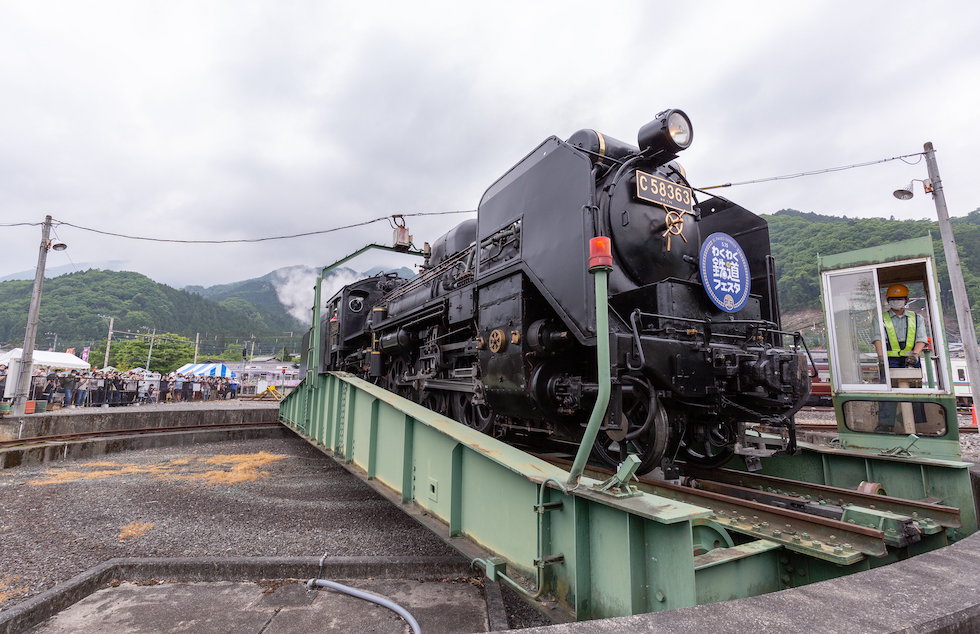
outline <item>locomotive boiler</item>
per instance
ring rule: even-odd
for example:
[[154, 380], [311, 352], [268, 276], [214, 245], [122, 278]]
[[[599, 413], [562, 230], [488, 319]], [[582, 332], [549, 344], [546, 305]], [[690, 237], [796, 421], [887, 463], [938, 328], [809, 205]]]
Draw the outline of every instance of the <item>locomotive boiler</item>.
[[[578, 131], [566, 140], [550, 136], [489, 187], [480, 201], [477, 218], [464, 221], [433, 242], [416, 279], [381, 274], [345, 287], [328, 302], [322, 329], [324, 369], [356, 373], [478, 430], [533, 446], [579, 444], [599, 389], [595, 347], [600, 336], [610, 343], [611, 398], [594, 449], [594, 456], [614, 466], [633, 453], [640, 458], [640, 473], [681, 460], [707, 465], [723, 464], [735, 451], [755, 457], [795, 451], [793, 415], [808, 398], [810, 383], [799, 334], [781, 331], [774, 270], [766, 221], [727, 199], [696, 195], [676, 157], [693, 141], [691, 122], [681, 110], [666, 110], [639, 130], [636, 147], [592, 130]], [[588, 268], [590, 238], [608, 237], [613, 267], [608, 279], [608, 329], [597, 333], [594, 290]]]

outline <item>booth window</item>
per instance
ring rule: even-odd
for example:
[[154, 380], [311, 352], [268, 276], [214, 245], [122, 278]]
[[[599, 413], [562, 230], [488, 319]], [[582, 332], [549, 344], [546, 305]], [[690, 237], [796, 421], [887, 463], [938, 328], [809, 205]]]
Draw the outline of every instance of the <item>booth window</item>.
[[884, 378], [878, 370], [878, 361], [873, 342], [879, 335], [880, 312], [874, 275], [871, 270], [832, 276], [830, 280], [830, 292], [837, 361], [836, 368], [838, 385], [877, 385], [884, 387]]
[[852, 400], [844, 403], [843, 410], [845, 424], [848, 429], [859, 432], [871, 432], [900, 435], [939, 436], [945, 435], [947, 426], [946, 410], [942, 405], [933, 402]]
[[[942, 392], [947, 389], [945, 363], [938, 352], [945, 352], [940, 333], [934, 332], [935, 316], [938, 307], [929, 281], [930, 273], [926, 260], [911, 260], [873, 267], [864, 267], [827, 275], [828, 320], [833, 332], [835, 356], [835, 385], [839, 392]], [[903, 315], [890, 320], [899, 336], [897, 353], [888, 355], [885, 349], [894, 335], [885, 328], [884, 317], [888, 310], [887, 287], [900, 284], [908, 289], [908, 299]], [[916, 359], [908, 358], [916, 341], [929, 342]], [[910, 312], [915, 314], [915, 336], [903, 331]], [[882, 347], [883, 356], [879, 358], [877, 347]]]

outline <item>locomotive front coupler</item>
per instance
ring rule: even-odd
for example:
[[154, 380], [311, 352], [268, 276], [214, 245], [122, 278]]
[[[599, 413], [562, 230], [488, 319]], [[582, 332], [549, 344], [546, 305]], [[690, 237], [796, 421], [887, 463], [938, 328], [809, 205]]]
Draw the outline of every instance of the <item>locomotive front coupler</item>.
[[[801, 449], [797, 446], [795, 426], [785, 418], [780, 424], [739, 422], [737, 438], [735, 446], [735, 453], [744, 457], [750, 471], [756, 470], [762, 466], [757, 461], [762, 457], [791, 456], [801, 453]], [[760, 465], [755, 469], [751, 468], [755, 465]]]

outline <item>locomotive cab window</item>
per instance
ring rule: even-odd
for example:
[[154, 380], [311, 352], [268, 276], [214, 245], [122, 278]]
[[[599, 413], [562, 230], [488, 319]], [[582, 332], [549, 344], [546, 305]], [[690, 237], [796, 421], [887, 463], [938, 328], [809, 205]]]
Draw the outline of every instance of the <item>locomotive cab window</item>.
[[348, 301], [348, 307], [351, 312], [355, 313], [359, 313], [363, 310], [365, 301], [365, 296], [362, 294], [352, 294]]
[[949, 381], [946, 375], [945, 344], [936, 317], [939, 313], [930, 260], [918, 259], [824, 273], [824, 278], [828, 329], [834, 342], [832, 381], [836, 392], [863, 392], [939, 394], [948, 392]]

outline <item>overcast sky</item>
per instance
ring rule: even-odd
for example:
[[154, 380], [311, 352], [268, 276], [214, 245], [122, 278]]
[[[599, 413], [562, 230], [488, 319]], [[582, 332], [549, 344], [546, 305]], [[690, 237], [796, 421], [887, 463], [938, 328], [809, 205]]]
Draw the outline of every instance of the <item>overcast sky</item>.
[[[693, 184], [704, 186], [846, 165], [921, 151], [924, 141], [934, 141], [952, 216], [964, 215], [980, 206], [975, 186], [980, 148], [980, 2], [840, 2], [371, 2], [54, 2], [0, 1], [0, 223], [56, 220], [123, 234], [182, 239], [251, 238], [325, 229], [389, 214], [474, 209], [486, 187], [547, 136], [591, 128], [635, 144], [637, 129], [668, 106], [686, 110], [695, 129], [693, 146], [680, 157]], [[323, 266], [371, 241], [390, 241], [391, 229], [382, 223], [328, 235], [254, 245], [192, 246], [123, 240], [62, 226], [56, 233], [70, 248], [50, 255], [49, 266], [123, 260], [128, 268], [173, 285], [222, 283], [253, 277], [290, 264]], [[934, 203], [923, 194], [901, 203], [890, 192], [926, 174], [926, 167], [896, 161], [851, 171], [727, 189], [724, 194], [760, 214], [786, 209], [859, 217], [934, 218]], [[35, 266], [39, 227], [0, 227], [0, 276]], [[467, 215], [410, 219], [416, 242], [431, 241]], [[377, 262], [367, 255], [354, 264], [363, 271]]]

